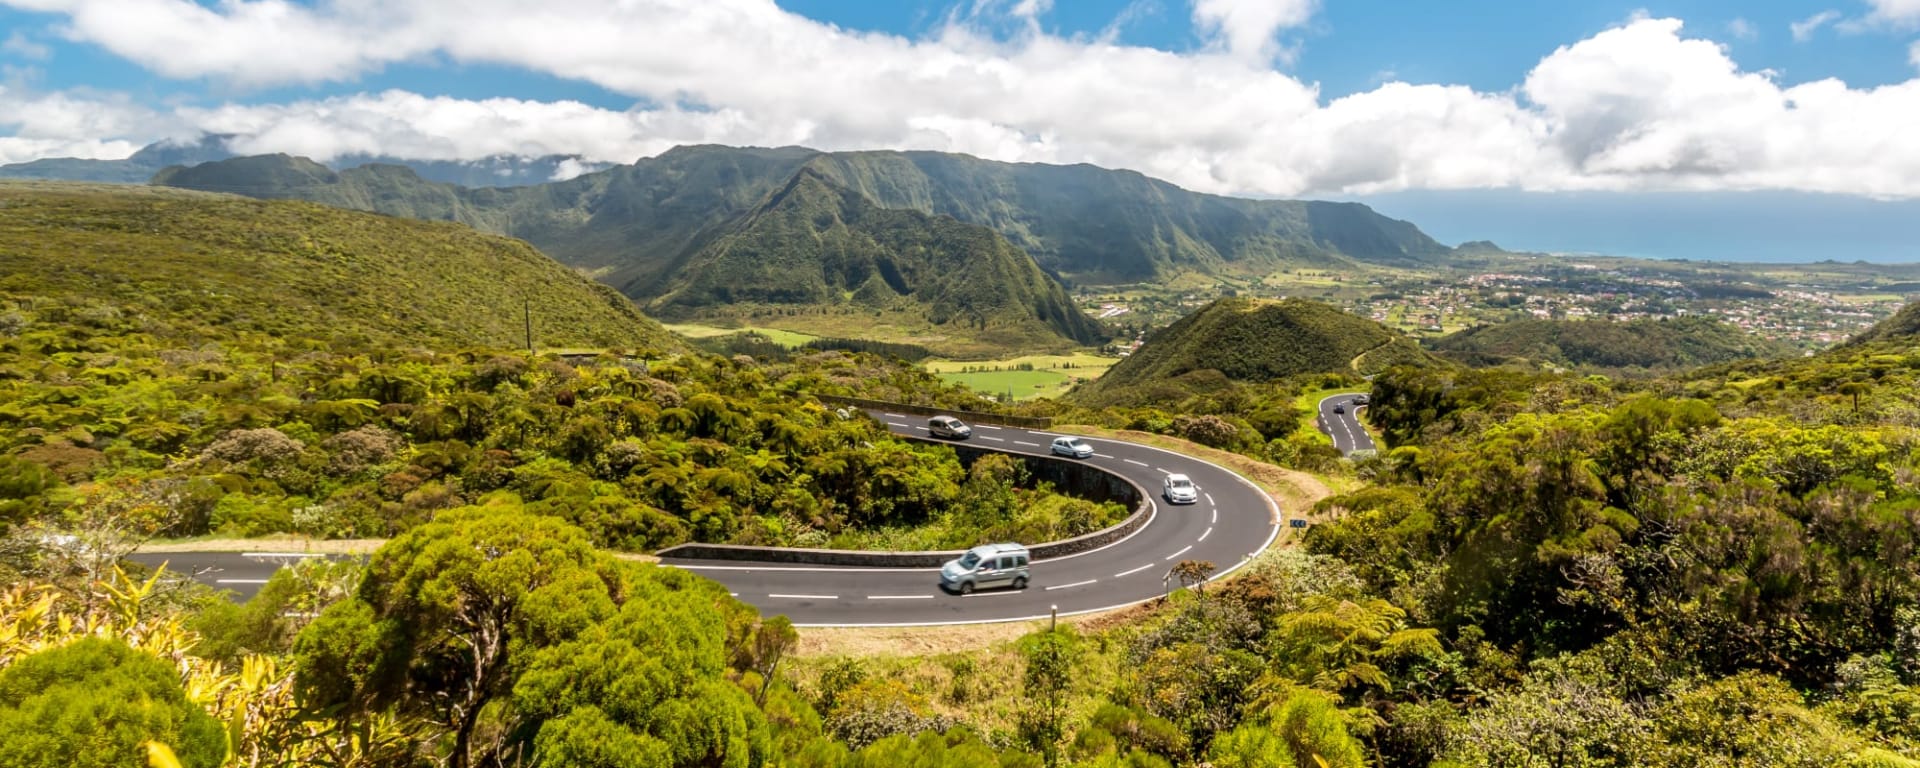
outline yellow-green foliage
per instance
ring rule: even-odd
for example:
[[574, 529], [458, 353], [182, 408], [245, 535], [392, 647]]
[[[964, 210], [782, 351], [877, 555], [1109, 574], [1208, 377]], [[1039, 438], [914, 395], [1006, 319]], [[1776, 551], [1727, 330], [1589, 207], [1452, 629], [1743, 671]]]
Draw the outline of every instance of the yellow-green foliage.
[[0, 185], [0, 291], [7, 305], [43, 306], [56, 302], [103, 333], [220, 337], [245, 331], [334, 342], [523, 346], [530, 312], [535, 345], [675, 349], [670, 336], [614, 291], [568, 271], [522, 242], [481, 234], [459, 225], [411, 221], [292, 202], [267, 202], [173, 190], [46, 183], [7, 183]]

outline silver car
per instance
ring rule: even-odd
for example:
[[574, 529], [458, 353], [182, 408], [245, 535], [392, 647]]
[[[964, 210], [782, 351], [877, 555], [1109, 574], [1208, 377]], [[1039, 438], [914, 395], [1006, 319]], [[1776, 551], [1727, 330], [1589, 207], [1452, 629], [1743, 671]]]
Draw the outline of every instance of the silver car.
[[1199, 492], [1196, 485], [1185, 474], [1176, 473], [1167, 475], [1163, 483], [1163, 496], [1169, 502], [1175, 504], [1189, 504], [1197, 502]]
[[1023, 545], [1010, 543], [979, 545], [969, 550], [959, 558], [946, 562], [941, 569], [941, 584], [943, 588], [966, 595], [978, 588], [1009, 586], [1015, 589], [1025, 589], [1029, 580], [1029, 552]]
[[1079, 458], [1087, 458], [1094, 455], [1094, 450], [1091, 444], [1078, 437], [1057, 437], [1052, 441], [1051, 451], [1056, 454]]

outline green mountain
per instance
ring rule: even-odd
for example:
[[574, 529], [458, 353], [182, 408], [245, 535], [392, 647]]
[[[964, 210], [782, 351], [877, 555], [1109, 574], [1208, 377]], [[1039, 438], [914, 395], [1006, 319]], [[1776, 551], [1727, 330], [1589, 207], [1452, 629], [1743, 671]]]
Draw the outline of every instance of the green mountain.
[[1850, 339], [1845, 344], [1852, 345], [1883, 341], [1911, 340], [1920, 336], [1920, 302], [1910, 302], [1893, 315]]
[[96, 186], [58, 182], [3, 182], [0, 190], [0, 295], [42, 306], [51, 301], [100, 319], [102, 331], [213, 341], [248, 332], [318, 342], [420, 346], [471, 345], [524, 346], [529, 318], [536, 344], [543, 347], [612, 347], [659, 351], [678, 347], [672, 336], [612, 289], [580, 276], [522, 243], [454, 225], [372, 215], [301, 202], [273, 202], [150, 187]]
[[1668, 320], [1642, 319], [1620, 322], [1605, 320], [1520, 320], [1462, 330], [1431, 342], [1432, 348], [1458, 361], [1476, 365], [1492, 365], [1518, 361], [1545, 363], [1567, 368], [1675, 370], [1737, 360], [1780, 356], [1791, 351], [1787, 346], [1764, 340], [1732, 325], [1711, 318], [1697, 317]]
[[1373, 373], [1397, 364], [1440, 364], [1411, 339], [1373, 321], [1320, 302], [1302, 299], [1276, 300], [1229, 298], [1210, 303], [1151, 336], [1146, 343], [1102, 376], [1074, 391], [1073, 398], [1094, 405], [1126, 400], [1130, 389], [1212, 372], [1233, 381], [1262, 382], [1293, 375], [1327, 372]]
[[[676, 148], [657, 157], [564, 181], [510, 189], [454, 189], [465, 207], [407, 201], [414, 193], [439, 199], [449, 192], [424, 181], [375, 200], [357, 192], [330, 193], [299, 173], [231, 165], [209, 177], [167, 173], [155, 183], [261, 196], [298, 197], [399, 215], [434, 215], [527, 239], [562, 262], [592, 271], [630, 296], [646, 299], [660, 294], [662, 281], [736, 216], [747, 213], [806, 168], [887, 208], [911, 209], [992, 228], [1030, 254], [1044, 270], [1070, 282], [1104, 284], [1159, 280], [1185, 272], [1212, 274], [1265, 274], [1283, 267], [1367, 265], [1408, 266], [1440, 262], [1453, 252], [1406, 222], [1389, 219], [1360, 204], [1240, 199], [1195, 193], [1137, 173], [1079, 165], [1012, 164], [934, 152], [824, 152], [795, 147], [771, 149], [698, 146]], [[357, 185], [350, 170], [330, 184]]]
[[1097, 343], [1103, 335], [1097, 323], [1080, 311], [1058, 283], [1049, 278], [1022, 252], [989, 229], [915, 211], [881, 208], [862, 196], [806, 168], [757, 208], [736, 220], [668, 276], [660, 293], [646, 308], [658, 316], [679, 319], [780, 307], [808, 307], [821, 311], [786, 321], [801, 328], [824, 321], [830, 333], [849, 314], [860, 324], [889, 323], [906, 327], [932, 326], [921, 333], [939, 333], [941, 328], [959, 328], [965, 337], [997, 347], [1060, 346], [1061, 337], [1081, 345]]

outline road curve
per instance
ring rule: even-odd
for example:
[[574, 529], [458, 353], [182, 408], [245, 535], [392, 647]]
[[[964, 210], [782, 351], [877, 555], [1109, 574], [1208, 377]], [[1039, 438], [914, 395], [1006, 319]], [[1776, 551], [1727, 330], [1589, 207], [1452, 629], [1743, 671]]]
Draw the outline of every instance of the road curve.
[[[1005, 622], [1100, 611], [1139, 603], [1166, 594], [1168, 570], [1183, 559], [1213, 562], [1217, 579], [1267, 547], [1277, 535], [1282, 515], [1272, 499], [1246, 479], [1211, 462], [1152, 447], [1101, 438], [1086, 438], [1096, 449], [1095, 457], [1081, 460], [1131, 480], [1149, 494], [1151, 519], [1145, 526], [1118, 542], [1084, 553], [1034, 561], [1030, 585], [1024, 590], [984, 590], [965, 596], [947, 593], [938, 586], [938, 569], [800, 566], [734, 561], [662, 560], [664, 564], [692, 571], [725, 584], [737, 598], [758, 608], [763, 615], [786, 615], [799, 626], [906, 626]], [[234, 591], [237, 599], [249, 599], [278, 568], [302, 556], [288, 553], [194, 553], [137, 554], [133, 559], [150, 564], [164, 563], [209, 585]], [[971, 446], [1012, 453], [1047, 455], [1051, 438], [1063, 434], [975, 423]], [[1202, 491], [1197, 503], [1175, 506], [1159, 495], [1167, 473], [1186, 473]], [[897, 434], [925, 438], [925, 418], [875, 412]]]
[[[938, 585], [938, 568], [870, 568], [663, 560], [666, 564], [691, 570], [727, 585], [737, 598], [756, 606], [765, 615], [785, 615], [800, 626], [897, 626], [986, 623], [1043, 618], [1055, 610], [1061, 615], [1095, 612], [1139, 603], [1166, 594], [1168, 571], [1181, 560], [1206, 560], [1216, 565], [1216, 579], [1267, 547], [1278, 534], [1280, 512], [1270, 497], [1244, 478], [1218, 465], [1166, 450], [1103, 438], [1084, 438], [1095, 447], [1095, 456], [1082, 460], [1129, 479], [1149, 493], [1152, 519], [1136, 532], [1113, 544], [1084, 553], [1034, 561], [1029, 585], [1025, 590], [984, 590], [965, 597], [944, 592]], [[971, 446], [1010, 453], [1049, 455], [1049, 441], [1064, 433], [975, 424]], [[1167, 473], [1186, 473], [1202, 491], [1198, 503], [1175, 506], [1159, 495]], [[925, 417], [873, 412], [896, 434], [925, 437]]]
[[[1336, 448], [1344, 455], [1349, 455], [1358, 450], [1378, 450], [1371, 436], [1358, 420], [1353, 399], [1361, 393], [1346, 392], [1328, 396], [1320, 400], [1317, 407], [1318, 413], [1317, 424], [1320, 430], [1331, 437]], [[1333, 412], [1336, 405], [1342, 409], [1342, 413]]]

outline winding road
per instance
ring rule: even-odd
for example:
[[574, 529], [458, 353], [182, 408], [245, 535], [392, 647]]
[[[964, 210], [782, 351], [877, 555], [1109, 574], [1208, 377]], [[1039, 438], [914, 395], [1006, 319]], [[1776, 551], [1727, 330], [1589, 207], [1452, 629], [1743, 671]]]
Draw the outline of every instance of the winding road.
[[[1320, 400], [1318, 406], [1318, 424], [1320, 429], [1331, 437], [1336, 448], [1344, 455], [1349, 455], [1358, 450], [1378, 450], [1374, 440], [1357, 418], [1354, 400], [1360, 393], [1348, 392], [1328, 396]], [[1343, 412], [1337, 413], [1333, 410], [1337, 405]]]
[[[938, 585], [938, 569], [813, 566], [668, 559], [662, 563], [692, 571], [725, 584], [736, 597], [768, 615], [786, 615], [798, 626], [912, 626], [991, 623], [1095, 612], [1141, 603], [1167, 593], [1169, 569], [1184, 559], [1213, 562], [1218, 579], [1270, 545], [1279, 532], [1282, 514], [1270, 497], [1244, 478], [1211, 462], [1152, 447], [1101, 438], [1087, 438], [1096, 454], [1082, 461], [1130, 480], [1150, 498], [1150, 522], [1121, 540], [1087, 552], [1033, 561], [1030, 586], [1023, 590], [984, 590], [965, 596], [948, 593]], [[241, 600], [254, 594], [275, 569], [297, 556], [263, 552], [142, 554], [134, 559], [154, 564], [163, 560], [211, 585], [233, 590]], [[1008, 453], [1049, 455], [1049, 441], [1061, 434], [975, 423], [970, 445]], [[1170, 473], [1186, 473], [1202, 491], [1196, 504], [1171, 505], [1160, 494], [1163, 478]], [[874, 411], [895, 434], [926, 438], [926, 418]]]

